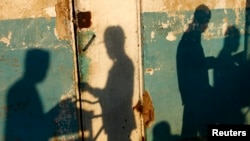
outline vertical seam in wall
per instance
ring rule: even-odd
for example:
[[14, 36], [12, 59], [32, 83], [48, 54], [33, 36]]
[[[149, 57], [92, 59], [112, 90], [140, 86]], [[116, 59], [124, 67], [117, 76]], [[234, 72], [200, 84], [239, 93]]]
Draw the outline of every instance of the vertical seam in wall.
[[[142, 50], [142, 46], [141, 29], [141, 4], [142, 0], [137, 0], [136, 6], [137, 22], [137, 41], [138, 45], [137, 43], [138, 53], [138, 61], [139, 65], [138, 69], [139, 81], [139, 101], [142, 101], [141, 103], [143, 103], [143, 97], [142, 99], [143, 92], [144, 87], [143, 84], [144, 81], [143, 76], [143, 66], [142, 57], [143, 59]], [[140, 112], [140, 127], [141, 125], [140, 130], [141, 130], [140, 133], [141, 137], [140, 138], [142, 141], [142, 138], [145, 138], [145, 132], [144, 127], [142, 114]]]
[[77, 40], [77, 34], [75, 25], [74, 20], [76, 15], [75, 12], [75, 7], [76, 5], [75, 0], [69, 0], [70, 8], [70, 18], [71, 22], [70, 22], [72, 41], [72, 48], [74, 55], [74, 74], [75, 87], [76, 97], [76, 103], [78, 118], [78, 124], [80, 131], [79, 133], [78, 131], [79, 137], [82, 141], [84, 141], [83, 132], [83, 128], [82, 113], [81, 98], [81, 94], [79, 84], [80, 83], [79, 80], [79, 70], [78, 57]]

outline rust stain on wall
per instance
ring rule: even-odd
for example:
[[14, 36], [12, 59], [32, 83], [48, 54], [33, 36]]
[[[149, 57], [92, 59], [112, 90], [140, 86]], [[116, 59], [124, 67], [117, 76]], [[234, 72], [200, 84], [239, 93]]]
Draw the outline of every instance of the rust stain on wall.
[[143, 96], [143, 105], [140, 100], [133, 108], [134, 109], [141, 113], [143, 117], [144, 127], [146, 128], [150, 127], [153, 122], [154, 122], [155, 118], [154, 109], [153, 105], [152, 100], [148, 91], [144, 91]]
[[89, 28], [91, 25], [91, 12], [89, 11], [85, 11], [87, 12], [81, 12], [77, 13], [77, 24], [80, 29], [83, 28]]
[[70, 5], [69, 0], [58, 0], [56, 6], [55, 4], [56, 16], [57, 14], [56, 23], [56, 31], [59, 39], [63, 40], [67, 40], [70, 39], [71, 36], [70, 31], [70, 26], [69, 28], [70, 22], [70, 15], [71, 17], [70, 10]]
[[146, 74], [148, 74], [152, 75], [154, 73], [154, 69], [152, 68], [147, 68], [145, 71]]

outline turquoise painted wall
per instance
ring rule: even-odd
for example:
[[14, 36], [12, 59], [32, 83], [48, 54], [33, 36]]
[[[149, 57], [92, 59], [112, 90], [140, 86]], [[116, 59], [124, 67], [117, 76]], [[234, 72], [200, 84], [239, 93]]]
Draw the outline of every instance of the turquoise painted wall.
[[78, 130], [77, 111], [75, 104], [73, 100], [75, 96], [76, 87], [74, 75], [74, 53], [70, 41], [58, 40], [55, 34], [55, 26], [56, 18], [52, 18], [48, 20], [44, 18], [30, 18], [26, 19], [4, 20], [0, 20], [0, 38], [2, 39], [9, 36], [10, 44], [1, 39], [0, 46], [0, 140], [4, 140], [5, 137], [8, 140], [14, 139], [31, 140], [39, 140], [43, 141], [53, 137], [58, 136], [58, 139], [63, 138], [68, 138], [76, 140], [78, 137], [77, 132]]
[[[171, 12], [144, 12], [142, 15], [143, 60], [144, 76], [144, 88], [150, 92], [155, 110], [155, 122], [150, 128], [146, 129], [146, 133], [147, 141], [157, 141], [165, 139], [169, 140], [178, 138], [181, 132], [183, 109], [178, 85], [176, 65], [176, 59], [177, 47], [182, 35], [185, 30], [184, 28], [191, 19], [194, 11], [176, 11]], [[245, 18], [245, 9], [239, 10], [239, 13], [235, 12], [238, 9], [218, 9], [216, 10], [212, 10], [212, 15], [207, 33], [204, 33], [201, 42], [206, 56], [212, 56], [217, 57], [222, 48], [224, 43], [223, 28], [224, 20], [227, 20], [228, 25], [235, 25], [241, 33], [239, 50], [237, 52], [244, 51], [244, 40]], [[211, 86], [213, 86], [213, 70], [209, 69], [209, 78]], [[173, 33], [175, 37], [170, 40], [166, 39], [169, 32]], [[246, 121], [249, 120], [249, 116], [245, 116], [247, 117]], [[157, 130], [157, 134], [153, 133]]]

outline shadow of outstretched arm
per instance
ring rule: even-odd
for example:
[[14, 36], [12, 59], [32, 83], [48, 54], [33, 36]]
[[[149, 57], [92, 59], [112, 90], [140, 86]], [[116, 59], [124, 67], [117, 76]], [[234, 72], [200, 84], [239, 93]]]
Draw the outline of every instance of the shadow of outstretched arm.
[[91, 87], [88, 83], [84, 82], [81, 82], [80, 84], [80, 88], [81, 92], [87, 91], [93, 95], [93, 96], [98, 98], [101, 96], [97, 94], [100, 94], [103, 90], [103, 89]]

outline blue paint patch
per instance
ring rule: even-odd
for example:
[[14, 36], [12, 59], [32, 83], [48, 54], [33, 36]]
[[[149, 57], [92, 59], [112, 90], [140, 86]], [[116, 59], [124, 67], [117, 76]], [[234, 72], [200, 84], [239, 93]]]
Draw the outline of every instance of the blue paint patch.
[[91, 44], [94, 39], [95, 35], [92, 31], [85, 31], [83, 32], [78, 32], [77, 37], [78, 53], [78, 61], [80, 77], [80, 82], [86, 82], [88, 78], [89, 64], [91, 60], [89, 59], [91, 58], [87, 58], [85, 54], [88, 49], [91, 45]]
[[[171, 13], [159, 12], [146, 12], [142, 14], [142, 29], [143, 47], [144, 79], [144, 87], [151, 95], [155, 111], [155, 122], [151, 127], [146, 130], [148, 140], [150, 141], [154, 139], [154, 130], [163, 122], [169, 124], [167, 131], [169, 132], [166, 138], [171, 139], [171, 135], [175, 137], [180, 135], [181, 132], [183, 109], [179, 92], [176, 68], [176, 57], [177, 47], [185, 28], [192, 18], [193, 11], [180, 11]], [[212, 10], [212, 16], [208, 31], [203, 37], [202, 42], [204, 50], [206, 56], [212, 56], [217, 57], [223, 46], [224, 40], [222, 29], [223, 30], [222, 26], [224, 23], [223, 19], [227, 20], [228, 25], [235, 25], [241, 31], [240, 46], [238, 52], [243, 51], [244, 49], [244, 40], [245, 18], [245, 13], [244, 9], [239, 11], [240, 15], [236, 15], [235, 9], [219, 9], [217, 10]], [[170, 40], [165, 39], [170, 31], [175, 35], [175, 40], [170, 41]], [[210, 72], [209, 78], [212, 79], [212, 73]], [[213, 80], [211, 80], [211, 85], [213, 85]]]
[[[0, 140], [6, 139], [35, 140], [39, 140], [43, 141], [55, 136], [66, 137], [70, 134], [70, 137], [77, 140], [78, 136], [78, 127], [77, 110], [74, 102], [69, 97], [74, 97], [76, 89], [74, 78], [74, 53], [70, 41], [58, 40], [55, 34], [55, 25], [56, 19], [52, 17], [49, 21], [44, 18], [37, 18], [33, 19], [4, 20], [0, 21], [0, 37], [7, 37], [10, 41], [9, 45], [4, 42], [0, 42], [0, 126]], [[45, 77], [40, 81], [34, 81], [34, 79], [40, 77]], [[46, 60], [48, 60], [48, 65], [46, 68]], [[44, 76], [42, 75], [43, 71], [46, 72]]]

